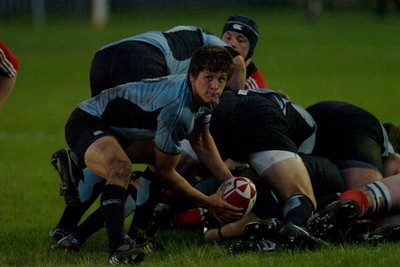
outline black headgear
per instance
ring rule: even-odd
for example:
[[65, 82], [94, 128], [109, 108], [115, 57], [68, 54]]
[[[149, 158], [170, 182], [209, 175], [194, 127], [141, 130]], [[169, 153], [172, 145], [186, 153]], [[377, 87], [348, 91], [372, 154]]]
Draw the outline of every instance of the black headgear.
[[248, 17], [239, 15], [235, 16], [231, 16], [226, 22], [223, 28], [222, 34], [223, 34], [228, 31], [232, 31], [237, 32], [242, 34], [249, 40], [250, 46], [249, 52], [247, 58], [249, 58], [253, 55], [258, 39], [259, 34], [257, 25], [253, 20]]

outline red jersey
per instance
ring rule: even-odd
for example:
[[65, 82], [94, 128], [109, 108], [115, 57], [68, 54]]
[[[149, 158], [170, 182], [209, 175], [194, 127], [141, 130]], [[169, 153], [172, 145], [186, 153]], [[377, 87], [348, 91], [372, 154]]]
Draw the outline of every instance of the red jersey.
[[267, 84], [260, 70], [257, 69], [256, 65], [252, 62], [247, 66], [246, 70], [247, 74], [247, 77], [245, 85], [245, 89], [265, 89], [267, 88]]

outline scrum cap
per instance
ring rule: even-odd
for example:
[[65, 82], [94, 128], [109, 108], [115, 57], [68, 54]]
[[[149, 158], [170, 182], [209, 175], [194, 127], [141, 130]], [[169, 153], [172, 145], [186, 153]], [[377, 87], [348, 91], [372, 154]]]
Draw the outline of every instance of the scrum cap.
[[226, 22], [223, 28], [222, 34], [223, 34], [228, 31], [232, 31], [237, 32], [242, 34], [249, 40], [250, 46], [249, 52], [247, 58], [249, 58], [253, 55], [258, 39], [259, 34], [257, 25], [253, 20], [248, 17], [239, 15], [235, 16], [231, 16]]

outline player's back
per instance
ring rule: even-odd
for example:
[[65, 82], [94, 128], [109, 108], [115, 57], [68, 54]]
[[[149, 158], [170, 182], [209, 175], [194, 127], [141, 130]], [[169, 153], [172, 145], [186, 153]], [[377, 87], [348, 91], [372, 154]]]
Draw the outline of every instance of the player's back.
[[151, 31], [117, 41], [104, 46], [100, 49], [108, 49], [124, 42], [135, 41], [144, 42], [152, 45], [160, 50], [165, 57], [167, 65], [169, 69], [169, 74], [182, 74], [187, 73], [192, 54], [200, 47], [204, 45], [210, 45], [227, 46], [222, 40], [213, 34], [198, 27], [192, 26], [177, 26], [166, 31]]

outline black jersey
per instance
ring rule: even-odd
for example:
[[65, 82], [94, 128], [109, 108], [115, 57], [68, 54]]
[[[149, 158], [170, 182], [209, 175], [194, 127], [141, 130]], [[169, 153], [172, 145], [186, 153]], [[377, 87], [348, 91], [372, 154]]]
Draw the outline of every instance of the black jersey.
[[213, 113], [210, 126], [210, 131], [214, 138], [222, 157], [230, 158], [239, 161], [246, 161], [248, 156], [253, 153], [262, 151], [281, 150], [297, 153], [311, 153], [314, 145], [315, 131], [315, 123], [310, 114], [296, 104], [281, 97], [272, 90], [259, 89], [261, 90], [250, 90], [228, 91], [223, 93], [219, 103]]

